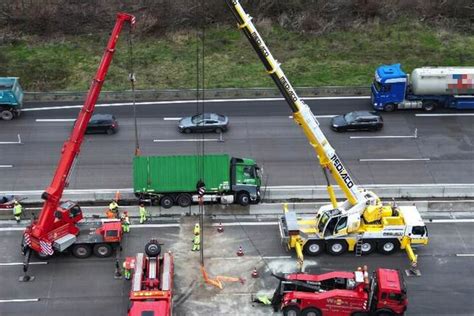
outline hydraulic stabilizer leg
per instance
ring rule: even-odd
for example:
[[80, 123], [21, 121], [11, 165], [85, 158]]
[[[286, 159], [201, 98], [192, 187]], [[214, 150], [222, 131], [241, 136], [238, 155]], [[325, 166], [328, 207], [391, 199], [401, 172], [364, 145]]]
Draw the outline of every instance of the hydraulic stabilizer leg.
[[36, 278], [33, 276], [31, 276], [27, 274], [28, 272], [29, 264], [31, 256], [31, 248], [27, 247], [26, 248], [24, 252], [23, 269], [23, 271], [24, 275], [19, 277], [19, 282], [29, 282], [34, 280]]

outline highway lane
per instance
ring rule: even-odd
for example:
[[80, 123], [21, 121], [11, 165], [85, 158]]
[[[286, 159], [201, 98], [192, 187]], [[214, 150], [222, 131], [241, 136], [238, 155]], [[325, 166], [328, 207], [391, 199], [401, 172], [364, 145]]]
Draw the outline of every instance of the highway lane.
[[[381, 132], [335, 133], [329, 129], [330, 117], [319, 117], [321, 126], [331, 143], [359, 183], [366, 184], [443, 183], [471, 183], [474, 176], [474, 125], [472, 116], [426, 117], [415, 116], [416, 112], [384, 113], [385, 127]], [[228, 153], [234, 156], [255, 158], [264, 168], [266, 184], [271, 185], [314, 185], [325, 184], [313, 151], [302, 132], [289, 117], [290, 112], [284, 101], [238, 102], [208, 103], [206, 109], [230, 115], [231, 127], [228, 133], [223, 134], [223, 142], [213, 141], [205, 142], [205, 151], [209, 153]], [[9, 122], [0, 122], [0, 142], [14, 142], [21, 135], [22, 145], [0, 145], [0, 165], [13, 165], [0, 169], [0, 191], [43, 189], [49, 184], [57, 163], [62, 144], [68, 136], [72, 126], [72, 122], [37, 122], [36, 119], [75, 118], [78, 109], [53, 110], [26, 112], [21, 119]], [[121, 129], [116, 135], [88, 135], [85, 140], [75, 169], [70, 179], [70, 188], [122, 188], [131, 187], [131, 162], [134, 150], [134, 129], [130, 106], [98, 107], [98, 113], [112, 113], [117, 116]], [[143, 154], [194, 154], [199, 152], [199, 142], [184, 140], [198, 140], [200, 136], [179, 134], [176, 128], [177, 122], [164, 120], [194, 113], [196, 109], [196, 103], [176, 104], [142, 105], [138, 106], [140, 144]], [[336, 115], [355, 109], [370, 109], [367, 100], [309, 100], [309, 104], [316, 115]], [[373, 138], [373, 136], [413, 136], [417, 128], [417, 138]], [[47, 104], [29, 104], [26, 108], [43, 107]], [[205, 138], [218, 139], [218, 135], [206, 134]], [[403, 161], [382, 161], [394, 158]], [[350, 136], [369, 137], [355, 139]], [[410, 162], [402, 159], [416, 159]], [[153, 142], [162, 140], [167, 142]]]
[[[131, 255], [140, 250], [150, 237], [158, 237], [164, 244], [163, 248], [172, 250], [176, 256], [176, 270], [175, 279], [176, 289], [175, 312], [179, 315], [227, 315], [234, 314], [271, 315], [270, 310], [259, 307], [251, 307], [249, 294], [260, 292], [271, 293], [276, 287], [275, 279], [270, 276], [270, 272], [290, 272], [295, 270], [295, 261], [292, 254], [285, 251], [280, 244], [277, 227], [273, 225], [246, 225], [249, 221], [256, 224], [248, 218], [240, 222], [230, 221], [223, 234], [218, 233], [207, 219], [204, 239], [206, 250], [206, 266], [211, 276], [222, 275], [241, 277], [246, 279], [245, 285], [227, 283], [222, 291], [203, 285], [198, 266], [199, 255], [190, 251], [192, 230], [195, 219], [191, 217], [180, 218], [180, 227], [164, 228], [133, 228], [125, 240], [123, 256]], [[9, 232], [1, 231], [0, 237], [3, 241], [0, 246], [0, 281], [3, 285], [0, 289], [0, 300], [27, 299], [39, 299], [39, 302], [16, 302], [0, 303], [0, 310], [8, 315], [22, 315], [34, 310], [37, 315], [83, 315], [87, 313], [92, 315], [124, 315], [127, 307], [128, 284], [123, 280], [114, 280], [114, 259], [92, 259], [80, 260], [67, 256], [51, 259], [48, 265], [33, 265], [30, 272], [36, 276], [36, 280], [30, 284], [18, 283], [17, 278], [21, 273], [21, 266], [6, 266], [1, 264], [21, 261], [18, 247], [21, 231]], [[428, 224], [431, 242], [426, 248], [417, 249], [422, 277], [405, 277], [408, 289], [409, 307], [407, 315], [471, 315], [474, 307], [472, 280], [474, 257], [456, 256], [460, 254], [474, 254], [472, 223], [452, 223], [448, 224]], [[370, 269], [384, 267], [405, 270], [408, 260], [404, 252], [388, 256], [373, 254], [363, 258], [347, 254], [337, 258], [327, 255], [313, 258], [306, 257], [307, 271], [318, 273], [334, 270], [352, 270], [361, 265], [368, 264]], [[249, 278], [253, 267], [257, 267], [261, 276], [260, 280]], [[243, 246], [245, 256], [241, 258], [234, 255], [239, 246]], [[190, 293], [189, 297], [185, 297], [184, 293]]]

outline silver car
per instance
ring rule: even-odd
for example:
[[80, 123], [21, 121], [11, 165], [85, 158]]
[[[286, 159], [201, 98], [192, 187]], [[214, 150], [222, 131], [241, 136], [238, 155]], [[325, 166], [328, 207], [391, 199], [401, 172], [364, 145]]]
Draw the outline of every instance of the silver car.
[[214, 113], [203, 113], [190, 117], [186, 117], [180, 120], [178, 127], [179, 131], [183, 133], [202, 132], [213, 132], [218, 133], [227, 132], [229, 120], [226, 116]]

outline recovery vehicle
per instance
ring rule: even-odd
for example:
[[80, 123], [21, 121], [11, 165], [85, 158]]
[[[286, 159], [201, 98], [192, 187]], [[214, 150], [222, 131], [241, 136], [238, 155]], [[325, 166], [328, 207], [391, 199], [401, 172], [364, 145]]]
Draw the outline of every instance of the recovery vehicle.
[[399, 64], [383, 65], [378, 67], [375, 72], [375, 77], [371, 86], [371, 101], [374, 109], [390, 112], [399, 109], [422, 109], [429, 112], [433, 111], [437, 108], [468, 109], [474, 109], [474, 67], [427, 67], [417, 68], [412, 71], [411, 75], [404, 72]]
[[132, 27], [135, 22], [135, 17], [125, 13], [118, 13], [115, 24], [95, 77], [92, 82], [84, 104], [79, 113], [70, 137], [64, 144], [61, 152], [61, 156], [54, 176], [50, 185], [42, 195], [42, 199], [45, 201], [38, 218], [32, 221], [23, 234], [22, 251], [25, 256], [24, 272], [25, 278], [31, 253], [35, 252], [39, 257], [47, 257], [52, 255], [56, 252], [62, 252], [70, 248], [75, 257], [84, 258], [90, 256], [92, 252], [99, 257], [106, 257], [111, 255], [114, 248], [119, 246], [122, 238], [122, 228], [119, 220], [83, 221], [83, 215], [80, 206], [71, 201], [60, 202], [63, 192], [68, 183], [68, 179], [72, 168], [79, 153], [80, 149], [88, 123], [92, 115], [114, 53], [117, 41], [124, 24], [128, 22]]
[[406, 287], [401, 273], [397, 270], [377, 268], [370, 279], [365, 265], [364, 270], [360, 269], [353, 272], [337, 271], [320, 274], [295, 273], [283, 275], [275, 275], [280, 281], [272, 299], [272, 304], [275, 311], [281, 310], [285, 316], [393, 316], [404, 314], [408, 304]]
[[[340, 255], [347, 251], [355, 251], [356, 255], [363, 255], [371, 253], [376, 249], [383, 254], [389, 254], [394, 252], [399, 248], [405, 249], [412, 263], [416, 265], [417, 257], [412, 250], [412, 245], [425, 245], [428, 241], [427, 229], [416, 207], [408, 206], [383, 205], [378, 196], [374, 193], [358, 187], [322, 131], [317, 120], [306, 103], [301, 100], [282, 70], [279, 63], [275, 60], [248, 15], [237, 0], [226, 0], [238, 24], [253, 47], [271, 77], [284, 97], [293, 113], [294, 120], [303, 130], [310, 144], [314, 148], [325, 177], [331, 204], [323, 206], [317, 211], [316, 216], [298, 217], [296, 213], [285, 210], [285, 214], [280, 220], [279, 226], [282, 242], [290, 249], [295, 249], [301, 265], [303, 260], [303, 252], [308, 255], [318, 255], [326, 249], [331, 255]], [[328, 175], [332, 176], [346, 198], [345, 202], [338, 202]]]
[[174, 261], [173, 255], [169, 252], [165, 253], [161, 255], [161, 245], [153, 239], [145, 245], [145, 253], [139, 253], [134, 257], [127, 257], [125, 263], [133, 272], [131, 279], [130, 302], [128, 313], [129, 316], [158, 315], [163, 316], [171, 316], [172, 312]]

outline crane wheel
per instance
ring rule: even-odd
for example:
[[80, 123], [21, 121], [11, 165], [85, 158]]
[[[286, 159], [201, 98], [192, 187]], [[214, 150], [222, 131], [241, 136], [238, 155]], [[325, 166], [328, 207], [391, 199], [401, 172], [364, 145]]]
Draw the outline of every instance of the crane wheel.
[[386, 240], [380, 240], [378, 243], [377, 249], [379, 253], [387, 255], [391, 254], [395, 252], [399, 249], [400, 245], [399, 241], [396, 239], [390, 239]]
[[296, 306], [292, 305], [288, 306], [287, 306], [282, 309], [282, 314], [285, 316], [297, 316], [301, 315], [300, 309]]
[[347, 251], [348, 247], [347, 242], [344, 240], [331, 240], [326, 243], [326, 251], [330, 254], [334, 256], [338, 256], [341, 255]]
[[74, 256], [81, 259], [87, 258], [92, 255], [92, 250], [90, 246], [87, 244], [77, 244], [73, 246], [72, 251], [73, 256]]
[[305, 255], [312, 256], [316, 256], [322, 253], [324, 250], [325, 249], [324, 242], [319, 240], [309, 240], [304, 244], [303, 251]]
[[319, 309], [310, 307], [311, 308], [306, 308], [301, 312], [301, 316], [322, 316], [322, 312]]
[[367, 240], [363, 240], [362, 243], [361, 247], [361, 251], [362, 255], [368, 255], [372, 253], [376, 248], [376, 243], [373, 241]]
[[150, 240], [145, 246], [145, 253], [150, 257], [158, 257], [161, 252], [161, 247], [156, 240]]

